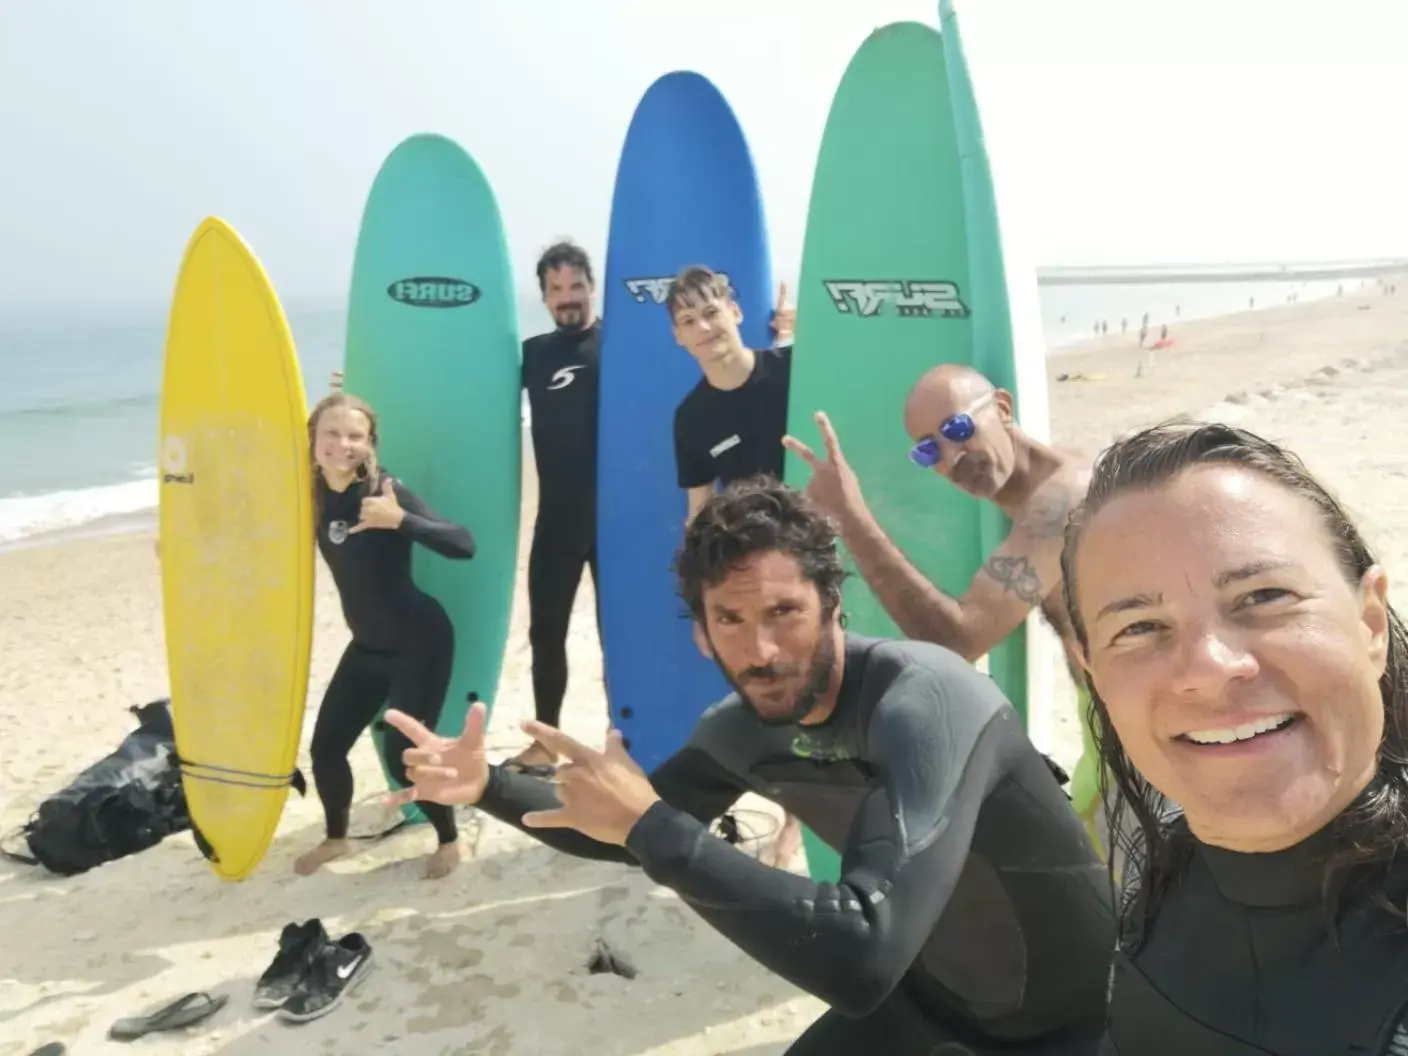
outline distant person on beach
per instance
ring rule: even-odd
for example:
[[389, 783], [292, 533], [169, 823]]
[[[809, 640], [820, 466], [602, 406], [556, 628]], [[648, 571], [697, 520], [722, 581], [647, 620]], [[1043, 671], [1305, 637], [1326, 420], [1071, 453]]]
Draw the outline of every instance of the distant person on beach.
[[[667, 289], [665, 300], [675, 339], [699, 365], [703, 376], [678, 405], [674, 417], [674, 447], [678, 486], [686, 491], [686, 525], [721, 486], [761, 474], [782, 479], [786, 452], [781, 443], [786, 427], [795, 310], [787, 304], [786, 283], [780, 285], [771, 325], [775, 347], [758, 350], [748, 348], [741, 337], [742, 312], [725, 277], [702, 265], [684, 268]], [[801, 832], [795, 819], [788, 815], [769, 855], [782, 867], [801, 847]]]
[[[316, 721], [310, 748], [316, 789], [325, 812], [325, 840], [296, 860], [295, 871], [306, 876], [350, 851], [347, 833], [354, 781], [348, 757], [356, 741], [387, 703], [434, 726], [441, 712], [452, 669], [455, 630], [440, 603], [416, 587], [411, 575], [412, 545], [418, 543], [449, 559], [472, 559], [476, 546], [468, 529], [440, 518], [406, 486], [377, 463], [377, 417], [364, 401], [340, 391], [322, 398], [308, 418], [309, 452], [314, 471], [315, 530], [318, 547], [334, 579], [352, 637], [328, 685]], [[429, 803], [424, 810], [440, 843], [425, 865], [425, 876], [431, 880], [448, 875], [460, 862], [456, 821], [451, 808]], [[408, 745], [397, 731], [387, 731], [384, 748], [393, 777], [403, 786], [406, 782], [400, 756]]]
[[[1158, 349], [1167, 345], [1168, 326], [1166, 323], [1161, 325], [1160, 336], [1140, 357], [1134, 373], [1135, 379], [1153, 375]], [[1140, 344], [1143, 349], [1146, 334], [1141, 330]]]
[[[552, 782], [486, 764], [483, 705], [474, 704], [461, 738], [442, 738], [409, 716], [389, 711], [387, 720], [415, 743], [404, 758], [414, 786], [395, 801], [470, 804], [567, 854], [637, 866], [763, 967], [832, 1006], [787, 1051], [790, 1056], [929, 1055], [939, 1053], [1093, 1056], [1104, 1028], [1107, 978], [1116, 936], [1108, 877], [1051, 771], [993, 681], [948, 650], [931, 644], [860, 637], [842, 628], [843, 569], [832, 523], [800, 493], [765, 476], [733, 484], [704, 504], [686, 530], [675, 568], [695, 632], [735, 691], [704, 714], [685, 746], [647, 777], [628, 755], [616, 730], [600, 751], [535, 722], [527, 728], [568, 760]], [[842, 855], [840, 880], [826, 883], [764, 864], [709, 831], [710, 824], [750, 791], [795, 811]]]
[[1060, 553], [1068, 515], [1084, 495], [1091, 469], [1086, 461], [1033, 439], [1014, 420], [1012, 395], [970, 367], [950, 364], [931, 368], [912, 386], [904, 407], [904, 427], [914, 442], [909, 458], [921, 469], [930, 470], [979, 500], [997, 504], [1012, 522], [1010, 534], [987, 558], [960, 598], [944, 593], [911, 564], [870, 511], [857, 476], [844, 457], [839, 439], [823, 410], [815, 416], [826, 449], [821, 457], [793, 436], [783, 441], [813, 469], [806, 493], [837, 520], [843, 540], [860, 573], [901, 632], [911, 639], [937, 643], [975, 663], [1020, 627], [1035, 606], [1066, 645], [1068, 665], [1077, 693], [1083, 754], [1070, 783], [1073, 803], [1104, 855], [1112, 850], [1105, 834], [1083, 671], [1073, 654], [1070, 629], [1061, 595]]
[[[527, 339], [522, 348], [523, 382], [530, 403], [532, 444], [538, 481], [538, 507], [528, 568], [529, 631], [535, 713], [540, 723], [558, 726], [569, 678], [567, 644], [571, 614], [584, 569], [590, 571], [595, 591], [599, 592], [596, 526], [599, 366], [601, 323], [594, 310], [595, 281], [588, 253], [568, 240], [550, 246], [537, 262], [537, 277], [543, 301], [556, 326], [553, 331]], [[507, 764], [536, 772], [555, 763], [555, 756], [544, 744], [532, 743]]]

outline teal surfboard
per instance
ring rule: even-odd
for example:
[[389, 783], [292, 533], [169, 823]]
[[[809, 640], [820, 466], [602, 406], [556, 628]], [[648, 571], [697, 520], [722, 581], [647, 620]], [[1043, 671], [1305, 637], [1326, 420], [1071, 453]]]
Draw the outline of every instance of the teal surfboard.
[[[386, 157], [366, 200], [355, 256], [348, 316], [344, 387], [367, 400], [379, 416], [380, 460], [436, 512], [469, 528], [478, 546], [474, 559], [453, 562], [417, 545], [413, 550], [413, 576], [417, 585], [441, 603], [454, 626], [455, 650], [452, 678], [437, 729], [444, 734], [459, 734], [471, 699], [493, 704], [498, 688], [512, 602], [518, 545], [521, 475], [520, 352], [514, 292], [501, 218], [492, 188], [471, 155], [444, 136], [426, 134], [409, 137]], [[372, 734], [390, 783], [379, 720]], [[424, 820], [414, 806], [404, 809], [410, 820]]]
[[[789, 403], [789, 432], [821, 450], [813, 414], [826, 411], [877, 519], [911, 561], [944, 591], [961, 596], [989, 550], [1006, 534], [1001, 515], [911, 463], [901, 413], [908, 390], [924, 371], [939, 363], [970, 363], [1003, 385], [1013, 384], [1011, 327], [1006, 317], [1005, 277], [992, 193], [983, 194], [982, 138], [967, 79], [960, 52], [946, 47], [936, 28], [906, 21], [877, 29], [857, 50], [836, 91], [816, 166], [802, 260], [796, 344]], [[843, 604], [851, 629], [866, 635], [900, 636], [884, 609], [857, 573], [848, 583]], [[1019, 709], [1026, 705], [1025, 633], [1019, 631], [989, 657], [990, 669]], [[839, 873], [839, 854], [808, 831], [805, 835], [810, 872], [817, 878], [834, 879]], [[787, 478], [802, 486], [811, 473], [804, 463], [788, 454]], [[979, 338], [992, 344], [976, 354]]]

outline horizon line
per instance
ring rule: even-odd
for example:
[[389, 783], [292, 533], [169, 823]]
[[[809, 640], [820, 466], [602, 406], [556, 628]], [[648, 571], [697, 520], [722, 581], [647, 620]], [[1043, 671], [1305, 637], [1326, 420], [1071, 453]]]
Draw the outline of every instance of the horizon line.
[[[1330, 259], [1315, 261], [1234, 261], [1194, 263], [1091, 264], [1044, 265], [1035, 268], [1038, 287], [1227, 282], [1244, 281], [1309, 281], [1323, 279], [1363, 277], [1408, 272], [1408, 258], [1375, 257]], [[346, 307], [346, 293], [292, 293], [279, 296], [283, 304], [310, 304]], [[0, 301], [0, 316], [13, 318], [71, 303], [29, 299], [10, 303]], [[167, 310], [170, 302], [144, 299], [102, 301], [89, 298], [88, 303], [94, 307]], [[531, 293], [531, 300], [537, 301], [536, 290], [529, 286], [516, 291], [522, 296]]]

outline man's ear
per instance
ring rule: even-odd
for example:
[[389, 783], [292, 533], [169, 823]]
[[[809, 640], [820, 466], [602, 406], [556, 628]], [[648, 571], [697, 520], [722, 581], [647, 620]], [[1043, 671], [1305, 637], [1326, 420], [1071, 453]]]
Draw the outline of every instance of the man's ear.
[[1014, 400], [1010, 391], [1002, 388], [995, 389], [994, 404], [998, 409], [1002, 422], [1006, 425], [1014, 424]]
[[716, 659], [706, 632], [699, 621], [695, 620], [692, 625], [694, 642], [702, 655], [707, 659]]

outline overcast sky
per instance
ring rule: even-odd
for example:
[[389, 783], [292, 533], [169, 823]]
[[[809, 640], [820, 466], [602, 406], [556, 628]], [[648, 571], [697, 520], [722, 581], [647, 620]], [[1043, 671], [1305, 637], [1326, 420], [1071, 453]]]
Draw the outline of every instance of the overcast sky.
[[[434, 130], [455, 138], [482, 163], [500, 199], [520, 285], [529, 286], [536, 252], [555, 236], [574, 235], [602, 260], [615, 163], [633, 107], [655, 76], [688, 67], [713, 78], [737, 110], [759, 166], [779, 275], [796, 274], [813, 164], [831, 97], [848, 60], [873, 27], [902, 18], [937, 23], [936, 3], [920, 0], [267, 0], [0, 0], [0, 309], [101, 302], [165, 302], [187, 237], [204, 214], [222, 214], [252, 243], [286, 301], [344, 297], [363, 199], [384, 156], [409, 133]], [[1408, 255], [1403, 45], [1408, 38], [1408, 2], [1390, 0], [971, 0], [958, 6], [993, 159], [1015, 196], [1029, 250], [1040, 265], [1313, 259]]]

